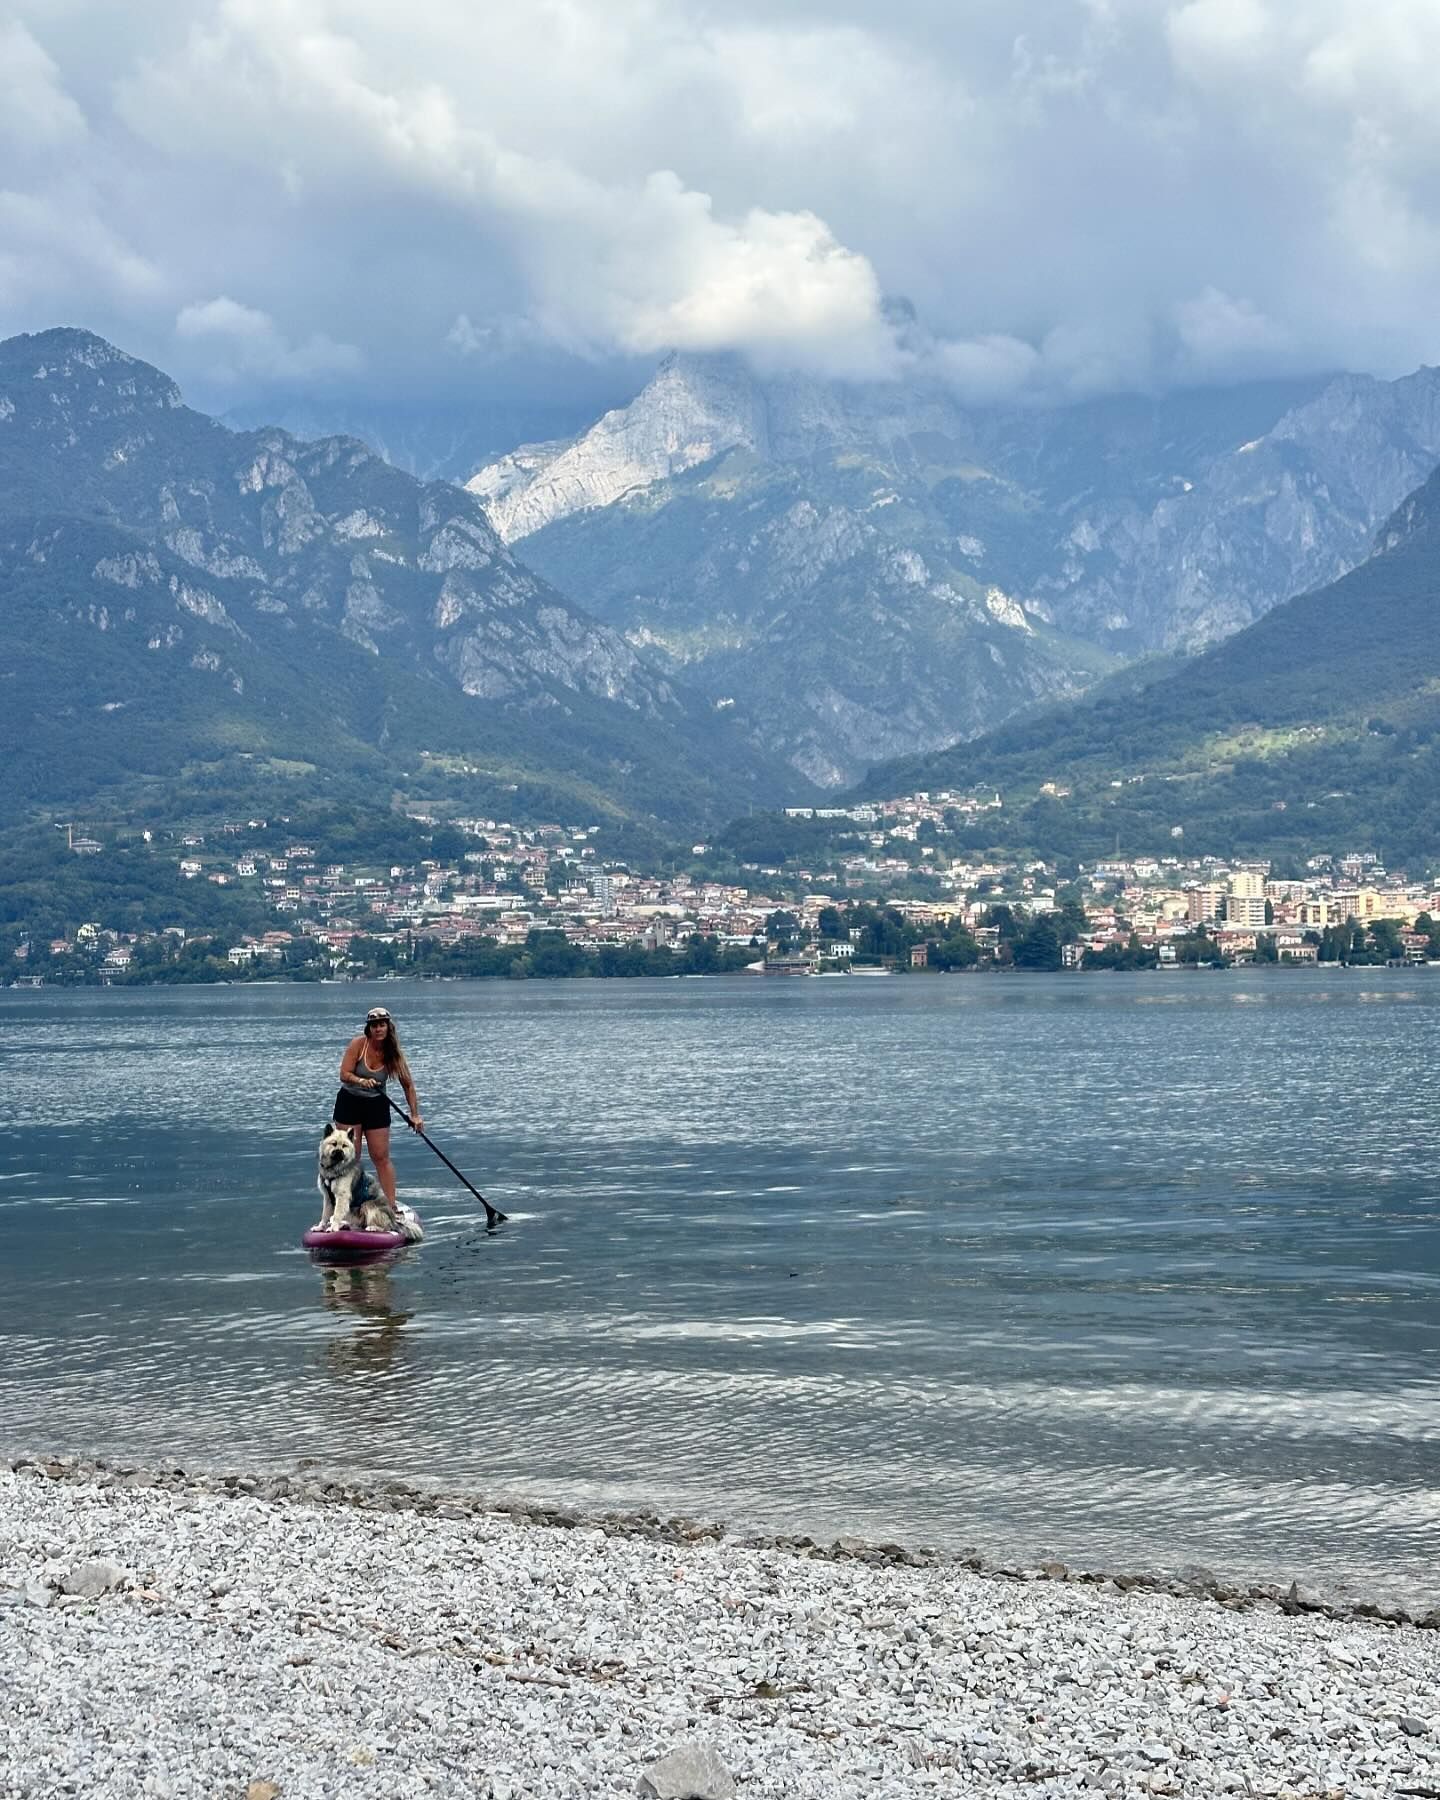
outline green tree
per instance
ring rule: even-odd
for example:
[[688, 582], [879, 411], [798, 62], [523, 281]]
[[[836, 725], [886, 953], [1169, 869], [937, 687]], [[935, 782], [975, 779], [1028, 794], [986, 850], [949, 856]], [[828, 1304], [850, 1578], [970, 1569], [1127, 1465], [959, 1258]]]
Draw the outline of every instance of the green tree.
[[972, 967], [979, 961], [979, 948], [973, 935], [963, 927], [952, 927], [948, 935], [932, 947], [929, 953], [929, 962], [932, 967], [945, 971]]
[[1082, 967], [1088, 969], [1134, 970], [1156, 967], [1159, 956], [1155, 949], [1145, 947], [1132, 931], [1127, 944], [1111, 943], [1098, 950], [1086, 950]]
[[1087, 920], [1079, 892], [1072, 887], [1057, 892], [1057, 909], [1054, 917], [1061, 944], [1075, 943], [1087, 928]]
[[835, 941], [843, 939], [847, 936], [847, 927], [841, 911], [833, 905], [821, 907], [817, 921], [818, 933], [822, 940]]
[[534, 927], [527, 934], [525, 947], [531, 977], [546, 979], [569, 977], [589, 972], [589, 960], [582, 947], [571, 942], [562, 931]]
[[1035, 970], [1057, 970], [1063, 966], [1060, 933], [1054, 918], [1049, 914], [1041, 914], [1032, 921], [1027, 931], [1013, 943], [1013, 955], [1014, 967]]
[[802, 935], [802, 925], [798, 917], [785, 909], [777, 909], [766, 916], [765, 925], [766, 935], [774, 941], [778, 950], [785, 953]]

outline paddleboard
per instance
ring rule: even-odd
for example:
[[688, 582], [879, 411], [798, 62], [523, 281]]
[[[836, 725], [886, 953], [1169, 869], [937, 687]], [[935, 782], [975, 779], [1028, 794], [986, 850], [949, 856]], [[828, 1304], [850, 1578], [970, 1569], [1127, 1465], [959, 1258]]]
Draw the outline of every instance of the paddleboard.
[[359, 1262], [372, 1260], [404, 1247], [411, 1240], [401, 1232], [352, 1230], [331, 1231], [312, 1227], [304, 1233], [301, 1242], [315, 1261], [338, 1262]]

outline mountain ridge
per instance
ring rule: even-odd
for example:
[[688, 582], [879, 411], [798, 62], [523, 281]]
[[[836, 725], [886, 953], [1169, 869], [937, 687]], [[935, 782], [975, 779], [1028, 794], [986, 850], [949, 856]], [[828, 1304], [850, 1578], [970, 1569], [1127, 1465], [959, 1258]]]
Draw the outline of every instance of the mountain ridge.
[[709, 697], [752, 694], [764, 742], [822, 785], [846, 785], [878, 758], [973, 737], [1015, 712], [1077, 692], [1137, 655], [1197, 651], [1363, 560], [1377, 525], [1440, 461], [1440, 372], [1425, 368], [1394, 382], [1334, 374], [1145, 398], [1116, 396], [1055, 410], [965, 407], [936, 381], [847, 386], [800, 376], [759, 378], [737, 356], [671, 355], [639, 396], [574, 439], [522, 447], [478, 472], [467, 485], [532, 565]]
[[[637, 650], [525, 568], [497, 539], [480, 505], [450, 482], [419, 483], [348, 438], [303, 442], [273, 428], [239, 434], [188, 408], [169, 377], [86, 332], [63, 328], [0, 342], [0, 621], [17, 661], [41, 655], [51, 684], [86, 691], [88, 734], [110, 740], [119, 765], [140, 752], [110, 699], [89, 697], [109, 668], [134, 683], [168, 661], [184, 678], [162, 682], [179, 714], [197, 724], [228, 681], [235, 700], [260, 705], [268, 692], [290, 694], [296, 667], [311, 671], [311, 710], [336, 713], [382, 758], [386, 747], [322, 680], [327, 658], [341, 657], [347, 683], [357, 679], [353, 652], [374, 660], [395, 704], [417, 708], [457, 756], [475, 741], [548, 787], [570, 779], [638, 818], [668, 811], [688, 826], [748, 792], [778, 797], [794, 780], [754, 751], [742, 718], [687, 694]], [[43, 693], [31, 696], [29, 720], [52, 754], [33, 766], [34, 798], [53, 793], [65, 765]], [[215, 712], [213, 749], [221, 752], [235, 708], [228, 699]], [[81, 555], [101, 527], [113, 534], [87, 567]], [[65, 653], [36, 639], [64, 636]], [[22, 614], [28, 641], [16, 642]]]
[[1153, 855], [1181, 838], [1186, 854], [1338, 848], [1340, 838], [1413, 860], [1440, 856], [1440, 473], [1438, 469], [1380, 526], [1372, 556], [1331, 584], [1283, 602], [1247, 628], [1145, 685], [1114, 695], [1099, 693], [1000, 727], [964, 746], [875, 767], [855, 791], [866, 798], [905, 792], [999, 787], [1005, 795], [1010, 839], [1102, 855], [1113, 834]]

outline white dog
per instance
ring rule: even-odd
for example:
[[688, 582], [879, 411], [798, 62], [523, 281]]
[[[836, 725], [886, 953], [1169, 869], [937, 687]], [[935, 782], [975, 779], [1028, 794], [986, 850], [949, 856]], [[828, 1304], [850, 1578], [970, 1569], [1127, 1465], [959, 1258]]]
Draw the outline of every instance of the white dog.
[[348, 1128], [332, 1122], [327, 1128], [319, 1144], [317, 1184], [324, 1198], [319, 1229], [332, 1231], [353, 1230], [402, 1233], [410, 1242], [420, 1242], [424, 1236], [418, 1216], [411, 1207], [399, 1202], [393, 1212], [377, 1182], [360, 1166], [357, 1152]]

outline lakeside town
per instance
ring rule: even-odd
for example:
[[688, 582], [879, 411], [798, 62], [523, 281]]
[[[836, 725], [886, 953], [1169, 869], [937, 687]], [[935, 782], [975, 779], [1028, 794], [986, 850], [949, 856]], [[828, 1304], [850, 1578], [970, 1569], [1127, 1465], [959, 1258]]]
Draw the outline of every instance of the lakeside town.
[[[943, 970], [996, 966], [1066, 969], [1340, 961], [1424, 963], [1440, 956], [1440, 877], [1411, 880], [1362, 851], [1306, 858], [1301, 875], [1278, 876], [1269, 861], [1120, 855], [1081, 866], [1067, 882], [1049, 862], [975, 860], [947, 847], [957, 825], [1001, 801], [925, 792], [848, 808], [788, 810], [787, 820], [824, 822], [840, 847], [814, 868], [738, 864], [733, 880], [689, 870], [647, 871], [602, 856], [594, 842], [601, 828], [464, 817], [442, 821], [454, 856], [351, 865], [320, 860], [315, 845], [261, 817], [229, 822], [216, 831], [143, 829], [138, 836], [153, 853], [172, 858], [180, 879], [248, 897], [266, 925], [229, 934], [171, 925], [128, 931], [92, 918], [41, 944], [22, 936], [9, 953], [8, 985], [166, 978], [183, 960], [223, 978], [334, 978], [396, 971], [524, 974], [593, 972], [585, 958], [616, 951], [663, 954], [597, 968], [602, 973], [710, 972], [739, 969], [784, 974]], [[69, 825], [65, 848], [77, 858], [104, 858], [108, 846]], [[563, 943], [579, 955], [536, 972], [526, 952]], [[466, 947], [500, 952], [499, 964], [466, 967]], [[414, 824], [441, 827], [434, 815], [411, 809]], [[701, 870], [712, 847], [697, 843], [692, 853]]]

